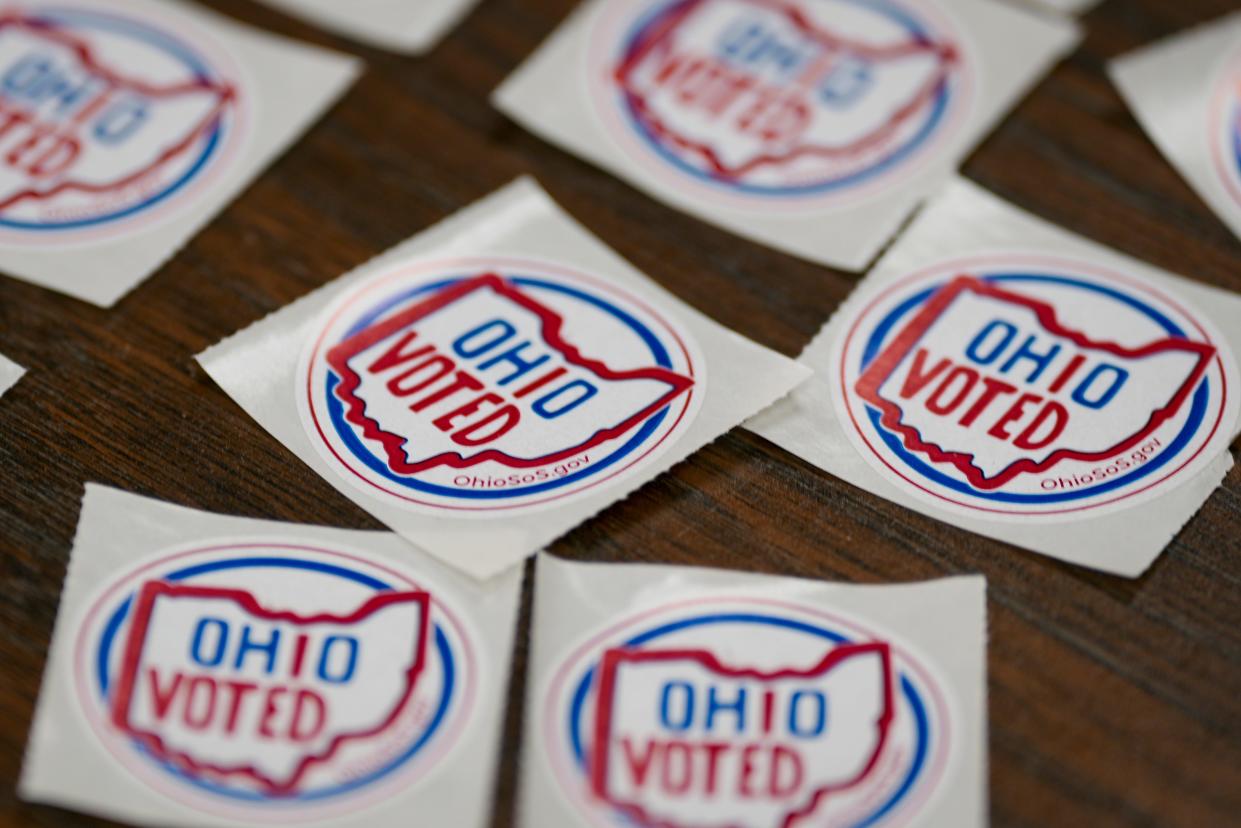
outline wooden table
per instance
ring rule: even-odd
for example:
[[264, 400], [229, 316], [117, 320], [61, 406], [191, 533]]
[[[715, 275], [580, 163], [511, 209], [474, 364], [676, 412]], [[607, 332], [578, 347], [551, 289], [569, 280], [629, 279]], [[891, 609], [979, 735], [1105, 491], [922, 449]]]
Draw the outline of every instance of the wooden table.
[[[0, 350], [31, 370], [0, 403], [1, 710], [0, 826], [85, 826], [104, 822], [15, 800], [14, 790], [85, 481], [96, 481], [205, 510], [360, 529], [380, 526], [277, 444], [212, 383], [191, 358], [199, 351], [525, 172], [533, 173], [569, 211], [653, 278], [728, 327], [795, 356], [858, 279], [776, 253], [690, 219], [526, 134], [489, 107], [486, 96], [569, 12], [575, 0], [487, 0], [427, 59], [406, 59], [358, 47], [244, 0], [212, 0], [209, 5], [269, 29], [365, 55], [371, 68], [341, 104], [151, 280], [107, 312], [14, 280], [0, 279]], [[891, 582], [981, 571], [989, 580], [990, 775], [993, 823], [998, 826], [1220, 826], [1241, 824], [1241, 469], [1238, 465], [1143, 579], [1125, 580], [1066, 565], [940, 524], [846, 485], [739, 428], [561, 540], [552, 551], [575, 559], [698, 564], [844, 581]], [[1105, 60], [1167, 34], [1232, 10], [1237, 0], [1108, 0], [1086, 19], [1085, 44], [1026, 100], [966, 164], [966, 174], [1023, 207], [1105, 244], [1204, 282], [1241, 292], [1241, 245], [1189, 189], [1144, 136], [1103, 73]], [[509, 715], [495, 825], [510, 825], [520, 734], [519, 705]], [[519, 646], [512, 699], [522, 696], [525, 644]]]

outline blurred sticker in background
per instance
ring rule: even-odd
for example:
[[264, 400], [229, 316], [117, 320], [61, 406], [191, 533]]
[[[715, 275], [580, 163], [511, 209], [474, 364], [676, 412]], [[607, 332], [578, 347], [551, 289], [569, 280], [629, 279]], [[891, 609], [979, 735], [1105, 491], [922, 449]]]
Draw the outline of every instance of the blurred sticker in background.
[[1236, 235], [1241, 239], [1241, 11], [1215, 22], [1200, 26], [1120, 58], [1109, 65], [1109, 72], [1136, 117], [1163, 154]]
[[115, 0], [106, 4], [82, 0], [65, 3], [37, 0], [0, 11], [0, 271], [106, 306], [154, 271], [284, 149], [352, 81], [357, 66], [349, 59], [260, 33], [206, 12], [157, 0]]
[[677, 207], [747, 237], [824, 264], [860, 271], [919, 202], [939, 185], [1008, 108], [1078, 40], [1072, 23], [993, 2], [912, 0], [619, 0], [586, 3], [494, 95], [496, 106], [522, 125]]

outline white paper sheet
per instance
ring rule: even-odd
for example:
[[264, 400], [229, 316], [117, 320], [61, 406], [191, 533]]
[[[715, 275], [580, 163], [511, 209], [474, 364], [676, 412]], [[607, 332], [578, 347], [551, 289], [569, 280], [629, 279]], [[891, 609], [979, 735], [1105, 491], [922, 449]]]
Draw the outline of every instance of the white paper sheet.
[[746, 426], [851, 484], [956, 526], [1075, 563], [1135, 578], [1143, 572], [1219, 483], [1232, 462], [1227, 447], [1240, 428], [1236, 355], [1241, 349], [1241, 297], [1167, 274], [1036, 219], [966, 181], [957, 181], [925, 209], [806, 349], [800, 359], [816, 370], [815, 378]]
[[300, 135], [350, 84], [361, 66], [355, 60], [256, 31], [191, 4], [166, 0], [29, 0], [0, 24], [0, 107], [21, 116], [0, 138], [0, 150], [9, 160], [0, 171], [0, 272], [107, 307], [162, 265]]
[[25, 372], [23, 368], [0, 354], [0, 395], [10, 389], [22, 376]]
[[754, 828], [791, 824], [822, 825], [917, 825], [926, 828], [975, 828], [986, 825], [985, 579], [976, 576], [902, 585], [862, 586], [682, 567], [569, 563], [541, 554], [537, 566], [519, 805], [520, 826], [613, 826], [642, 812], [646, 824]]
[[1120, 58], [1108, 66], [1110, 74], [1139, 121], [1161, 151], [1229, 227], [1241, 238], [1241, 11], [1213, 23], [1199, 27]]
[[617, 175], [671, 205], [751, 239], [820, 263], [853, 270], [863, 270], [921, 200], [934, 191], [1013, 105], [1080, 37], [1074, 23], [991, 0], [967, 0], [884, 3], [724, 0], [678, 5], [670, 0], [597, 0], [583, 4], [543, 47], [494, 93], [495, 105], [529, 130]]
[[515, 564], [785, 394], [809, 374], [803, 367], [718, 325], [663, 291], [571, 220], [533, 181], [523, 178], [200, 355], [199, 360], [214, 380], [296, 455], [357, 504], [425, 550], [481, 578]]
[[19, 788], [21, 797], [150, 826], [248, 826], [277, 823], [392, 828], [408, 825], [411, 812], [432, 825], [481, 826], [488, 824], [520, 585], [518, 571], [481, 584], [462, 578], [388, 533], [349, 531], [211, 515], [89, 484], [83, 506]]
[[478, 0], [355, 0], [347, 3], [340, 0], [260, 0], [269, 5], [362, 42], [398, 52], [413, 54], [428, 50], [476, 4]]

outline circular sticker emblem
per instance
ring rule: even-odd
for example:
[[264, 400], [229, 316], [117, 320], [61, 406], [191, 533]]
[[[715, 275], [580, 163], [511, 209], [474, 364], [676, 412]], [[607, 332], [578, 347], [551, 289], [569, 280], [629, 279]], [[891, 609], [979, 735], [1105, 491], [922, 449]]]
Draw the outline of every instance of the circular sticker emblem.
[[675, 189], [739, 208], [769, 209], [783, 201], [797, 207], [809, 196], [837, 201], [898, 183], [959, 123], [970, 92], [970, 68], [960, 35], [926, 3], [897, 0], [627, 0], [607, 6], [595, 27], [590, 54], [591, 94], [607, 127], [625, 151]]
[[856, 447], [878, 472], [905, 492], [945, 508], [997, 518], [1063, 520], [1097, 513], [1103, 507], [1122, 508], [1159, 495], [1192, 477], [1225, 449], [1239, 408], [1234, 357], [1208, 321], [1139, 279], [1080, 262], [1042, 258], [952, 261], [898, 281], [864, 306], [848, 324], [835, 349], [832, 383], [838, 416]]
[[415, 511], [490, 515], [557, 503], [650, 462], [690, 425], [702, 395], [703, 367], [692, 339], [642, 301], [592, 277], [546, 263], [487, 258], [413, 263], [400, 267], [347, 294], [329, 310], [302, 357], [298, 398], [304, 425], [325, 461], [362, 490]]
[[940, 681], [904, 646], [835, 614], [780, 601], [741, 597], [719, 597], [677, 603], [643, 613], [595, 635], [569, 655], [555, 671], [546, 691], [541, 740], [564, 793], [594, 825], [632, 824], [654, 828], [748, 828], [798, 824], [853, 826], [894, 825], [917, 817], [950, 764], [952, 715]]
[[220, 543], [165, 553], [106, 585], [87, 613], [76, 641], [75, 668], [78, 697], [93, 729], [119, 763], [168, 796], [192, 807], [248, 821], [282, 821], [359, 807], [410, 787], [454, 745], [469, 717], [475, 691], [476, 665], [468, 632], [431, 584], [349, 553], [290, 543], [260, 541]]
[[1213, 96], [1210, 115], [1212, 122], [1209, 129], [1214, 164], [1225, 188], [1239, 208], [1241, 205], [1241, 52], [1231, 56], [1226, 63]]
[[186, 194], [214, 174], [240, 141], [243, 99], [237, 71], [211, 45], [204, 31], [181, 32], [171, 23], [144, 13], [140, 19], [110, 10], [70, 4], [9, 11], [0, 17], [0, 104], [5, 126], [0, 136], [0, 240], [37, 243], [88, 235], [91, 239], [118, 235], [148, 221], [162, 220], [187, 202]]

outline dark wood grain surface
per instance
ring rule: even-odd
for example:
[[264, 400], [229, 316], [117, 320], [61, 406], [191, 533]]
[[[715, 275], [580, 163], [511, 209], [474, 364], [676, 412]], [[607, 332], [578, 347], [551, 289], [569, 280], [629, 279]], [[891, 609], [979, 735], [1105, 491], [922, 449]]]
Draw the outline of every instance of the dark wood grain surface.
[[[527, 135], [488, 106], [487, 95], [568, 13], [575, 0], [487, 0], [429, 57], [412, 59], [366, 50], [244, 0], [210, 0], [209, 5], [259, 26], [364, 55], [370, 70], [334, 110], [160, 272], [107, 311], [12, 280], [0, 278], [0, 350], [31, 370], [0, 403], [0, 827], [105, 825], [92, 818], [17, 802], [14, 790], [85, 481], [96, 481], [205, 510], [358, 529], [380, 526], [300, 463], [238, 408], [193, 362], [192, 355], [514, 178], [532, 172], [569, 211], [652, 277], [723, 324], [794, 356], [858, 280], [751, 244], [665, 208], [615, 179]], [[749, 433], [737, 429], [555, 544], [552, 551], [575, 559], [698, 564], [846, 581], [886, 583], [981, 571], [989, 580], [990, 809], [996, 826], [1241, 826], [1241, 466], [1235, 468], [1143, 579], [1129, 581], [1065, 565], [933, 521], [846, 485]], [[1236, 0], [1108, 0], [1085, 18], [1086, 42], [1021, 104], [965, 165], [967, 175], [1025, 208], [1103, 243], [1203, 282], [1241, 292], [1241, 245], [1169, 167], [1138, 127], [1103, 73], [1106, 59], [1236, 8]], [[496, 796], [496, 825], [510, 825], [521, 723], [514, 704], [509, 717]], [[521, 698], [525, 645], [519, 645], [512, 699]]]

